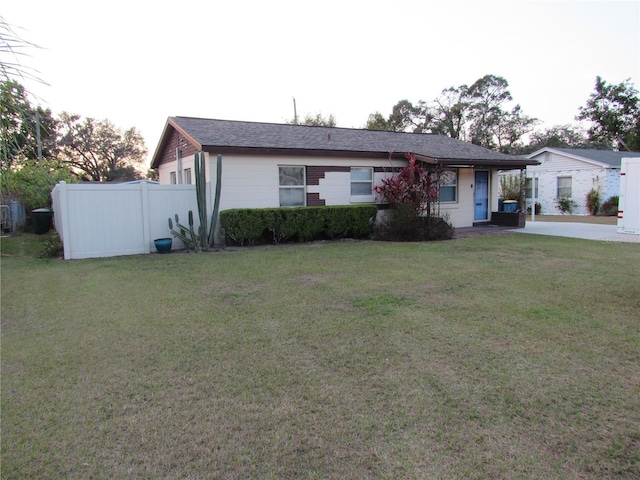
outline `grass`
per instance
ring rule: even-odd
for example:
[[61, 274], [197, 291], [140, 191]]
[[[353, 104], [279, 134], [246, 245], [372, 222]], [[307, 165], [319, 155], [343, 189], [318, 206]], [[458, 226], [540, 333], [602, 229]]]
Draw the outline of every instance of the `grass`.
[[467, 478], [628, 479], [640, 477], [640, 250], [637, 245], [515, 234], [429, 243], [330, 242], [241, 249], [217, 253], [154, 255], [78, 261], [36, 260], [34, 238], [26, 235], [2, 240], [2, 478], [196, 478]]

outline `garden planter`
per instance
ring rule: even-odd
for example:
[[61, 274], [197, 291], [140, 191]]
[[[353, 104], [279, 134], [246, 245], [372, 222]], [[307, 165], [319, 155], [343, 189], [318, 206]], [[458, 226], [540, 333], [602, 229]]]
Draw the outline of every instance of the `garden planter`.
[[159, 239], [155, 239], [154, 242], [156, 249], [158, 253], [168, 253], [171, 251], [172, 243], [172, 239], [170, 238], [163, 238]]
[[508, 212], [492, 212], [491, 217], [491, 224], [503, 226], [508, 226], [513, 227], [524, 228], [526, 220], [526, 215], [522, 212]]
[[51, 209], [45, 208], [40, 208], [32, 210], [32, 218], [34, 229], [34, 233], [41, 235], [46, 233], [50, 230], [52, 222], [53, 213]]

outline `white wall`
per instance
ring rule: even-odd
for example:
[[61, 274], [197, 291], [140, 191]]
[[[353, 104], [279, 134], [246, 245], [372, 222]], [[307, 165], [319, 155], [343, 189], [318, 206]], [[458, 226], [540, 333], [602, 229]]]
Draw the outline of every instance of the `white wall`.
[[562, 214], [556, 204], [558, 177], [571, 177], [572, 187], [572, 198], [576, 205], [573, 209], [573, 214], [580, 215], [590, 215], [589, 209], [586, 204], [586, 197], [591, 188], [599, 189], [602, 203], [612, 195], [617, 195], [618, 183], [612, 177], [617, 174], [612, 174], [605, 169], [595, 166], [591, 168], [557, 170], [552, 171], [529, 169], [527, 176], [531, 177], [535, 174], [539, 184], [537, 202], [541, 204], [543, 214]]
[[[129, 184], [67, 184], [62, 182], [54, 187], [52, 194], [55, 227], [63, 242], [65, 259], [78, 259], [149, 253], [155, 250], [153, 239], [171, 237], [167, 219], [178, 214], [182, 223], [187, 223], [188, 210], [193, 210], [197, 229], [197, 205], [194, 185], [161, 185], [145, 183]], [[182, 248], [182, 243], [173, 238], [174, 248]]]
[[[400, 168], [406, 165], [406, 161], [400, 160], [334, 157], [309, 157], [299, 158], [287, 156], [229, 155], [223, 155], [220, 211], [235, 208], [263, 208], [279, 206], [279, 185], [278, 166], [285, 165], [316, 166], [363, 167]], [[458, 173], [458, 199], [454, 203], [441, 203], [441, 213], [447, 214], [452, 224], [456, 227], [472, 226], [474, 222], [474, 192], [475, 170], [471, 168], [459, 168]], [[307, 185], [306, 193], [318, 193], [327, 205], [347, 205], [361, 203], [363, 199], [350, 196], [350, 172], [327, 172], [317, 185]], [[216, 170], [216, 155], [207, 154], [206, 161], [207, 178], [212, 186], [208, 200], [208, 207], [212, 210]], [[498, 209], [498, 170], [491, 170], [489, 179], [490, 194], [489, 213]], [[159, 171], [161, 184], [169, 182], [169, 171], [176, 171], [176, 162], [160, 165]], [[387, 173], [378, 172], [374, 174], [374, 184], [380, 184]], [[193, 157], [183, 159], [183, 167], [188, 167], [187, 162], [193, 163]], [[375, 202], [373, 195], [368, 201]]]
[[[616, 168], [607, 168], [600, 164], [582, 161], [572, 157], [551, 152], [545, 152], [533, 158], [541, 162], [539, 166], [528, 166], [527, 171], [527, 177], [531, 178], [534, 174], [538, 179], [539, 186], [537, 202], [541, 204], [543, 214], [559, 214], [563, 213], [557, 208], [555, 200], [557, 196], [557, 177], [572, 177], [572, 198], [576, 205], [573, 210], [573, 214], [580, 215], [590, 215], [589, 209], [586, 204], [586, 197], [589, 191], [594, 188], [600, 191], [601, 202], [605, 201], [612, 196], [619, 194], [619, 176], [620, 170]], [[531, 203], [529, 199], [528, 203], [529, 207]]]

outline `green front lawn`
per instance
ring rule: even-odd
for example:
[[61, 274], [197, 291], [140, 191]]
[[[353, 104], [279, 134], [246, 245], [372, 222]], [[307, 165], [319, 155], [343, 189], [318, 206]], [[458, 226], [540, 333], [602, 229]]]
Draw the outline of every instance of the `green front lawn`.
[[24, 235], [2, 240], [2, 465], [2, 479], [46, 478], [117, 479], [144, 478], [256, 478], [265, 479], [298, 478], [630, 479], [640, 477], [640, 250], [639, 245], [513, 234], [430, 243], [333, 242], [239, 249], [216, 253], [155, 255], [76, 261], [33, 259], [33, 237]]

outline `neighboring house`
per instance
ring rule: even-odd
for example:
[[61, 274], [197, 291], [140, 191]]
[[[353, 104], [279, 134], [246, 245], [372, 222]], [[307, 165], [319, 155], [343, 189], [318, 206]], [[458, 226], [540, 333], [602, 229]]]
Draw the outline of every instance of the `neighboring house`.
[[446, 174], [440, 190], [441, 212], [447, 214], [456, 228], [490, 221], [491, 212], [498, 209], [498, 171], [506, 169], [523, 169], [538, 162], [519, 156], [507, 155], [441, 135], [400, 133], [396, 132], [221, 120], [180, 117], [169, 117], [152, 160], [151, 167], [158, 170], [160, 184], [177, 184], [195, 181], [192, 173], [194, 153], [202, 151], [207, 154], [206, 171], [207, 181], [215, 183], [215, 159], [218, 153], [223, 156], [220, 209], [243, 208], [343, 205], [380, 202], [372, 189], [388, 175], [407, 164], [406, 153], [414, 153], [418, 160], [441, 168]]
[[541, 204], [541, 214], [557, 214], [561, 213], [556, 204], [556, 199], [562, 196], [569, 196], [576, 204], [572, 213], [579, 215], [589, 215], [586, 198], [589, 191], [596, 189], [600, 194], [601, 203], [619, 193], [621, 159], [625, 157], [633, 157], [640, 156], [638, 152], [624, 152], [601, 150], [545, 147], [531, 154], [527, 158], [538, 161], [539, 165], [527, 166], [527, 205], [531, 206], [533, 192], [532, 188], [534, 176], [536, 185], [535, 194], [536, 202]]

